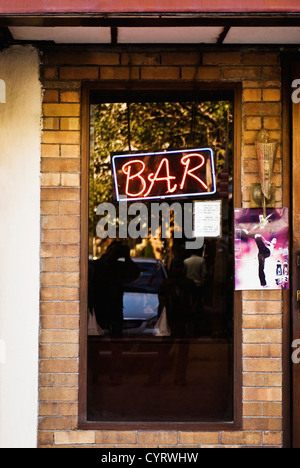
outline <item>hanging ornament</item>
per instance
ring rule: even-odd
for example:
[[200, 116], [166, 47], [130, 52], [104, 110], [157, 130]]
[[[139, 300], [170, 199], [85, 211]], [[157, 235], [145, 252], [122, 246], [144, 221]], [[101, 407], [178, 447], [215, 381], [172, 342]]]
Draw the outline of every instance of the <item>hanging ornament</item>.
[[264, 219], [266, 219], [266, 200], [270, 200], [272, 196], [271, 190], [272, 186], [272, 179], [274, 170], [275, 160], [278, 148], [279, 142], [276, 140], [271, 140], [269, 137], [269, 132], [266, 130], [261, 130], [258, 134], [256, 141], [256, 150], [258, 162], [260, 180], [261, 184], [261, 188], [263, 196]]

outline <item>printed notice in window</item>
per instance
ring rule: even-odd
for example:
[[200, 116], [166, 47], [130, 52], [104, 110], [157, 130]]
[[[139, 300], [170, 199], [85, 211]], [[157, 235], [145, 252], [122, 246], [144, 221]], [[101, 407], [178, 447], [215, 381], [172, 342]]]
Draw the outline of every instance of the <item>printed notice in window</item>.
[[221, 237], [222, 233], [221, 227], [222, 211], [222, 200], [215, 200], [217, 201], [199, 202], [194, 202], [194, 234], [196, 238], [203, 237], [210, 237], [214, 238]]

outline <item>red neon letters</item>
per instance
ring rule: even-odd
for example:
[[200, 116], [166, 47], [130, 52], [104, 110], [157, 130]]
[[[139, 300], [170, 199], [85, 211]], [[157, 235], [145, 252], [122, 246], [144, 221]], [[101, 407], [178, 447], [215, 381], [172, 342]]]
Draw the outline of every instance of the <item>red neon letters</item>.
[[[206, 191], [209, 187], [198, 177], [193, 173], [197, 170], [198, 170], [204, 166], [205, 162], [205, 158], [200, 154], [191, 154], [184, 156], [181, 160], [181, 164], [185, 165], [185, 170], [181, 185], [180, 184], [180, 189], [184, 188], [187, 176], [190, 176], [199, 182]], [[200, 158], [201, 162], [199, 165], [191, 169], [189, 169], [192, 157], [195, 157]]]
[[[205, 165], [206, 161], [205, 157], [203, 155], [196, 153], [191, 153], [184, 156], [180, 159], [181, 169], [181, 173], [177, 170], [177, 175], [171, 175], [170, 164], [169, 159], [165, 158], [162, 159], [155, 173], [151, 173], [147, 175], [146, 165], [142, 160], [138, 159], [130, 160], [122, 166], [122, 172], [126, 177], [125, 192], [128, 197], [142, 197], [146, 198], [151, 197], [152, 193], [155, 188], [157, 183], [165, 182], [165, 192], [161, 192], [162, 196], [172, 194], [179, 188], [183, 190], [188, 183], [189, 177], [196, 181], [206, 192], [208, 190], [208, 186], [199, 176], [199, 170]], [[133, 186], [135, 187], [135, 191], [133, 191]], [[198, 175], [195, 174], [198, 170]]]
[[[123, 165], [122, 170], [122, 172], [126, 175], [127, 175], [125, 192], [127, 196], [132, 197], [137, 197], [142, 196], [142, 195], [146, 189], [147, 184], [145, 180], [141, 175], [144, 171], [146, 166], [145, 165], [143, 161], [139, 160], [132, 160], [134, 161], [130, 161]], [[138, 178], [142, 185], [142, 189], [140, 192], [136, 193], [131, 193], [129, 190], [130, 186], [130, 182]], [[138, 172], [132, 175], [131, 174], [132, 170], [132, 166], [136, 166], [137, 165], [141, 165], [142, 169]]]

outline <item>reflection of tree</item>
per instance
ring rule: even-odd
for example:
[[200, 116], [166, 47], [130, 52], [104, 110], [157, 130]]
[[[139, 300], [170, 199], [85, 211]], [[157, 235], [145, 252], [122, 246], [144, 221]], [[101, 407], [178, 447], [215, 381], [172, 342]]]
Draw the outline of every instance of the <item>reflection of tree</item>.
[[91, 154], [90, 177], [90, 237], [93, 238], [95, 230], [95, 221], [94, 210], [101, 202], [111, 202], [113, 198], [113, 185], [110, 162], [111, 153], [131, 151], [155, 151], [209, 146], [214, 149], [217, 176], [227, 166], [226, 154], [232, 150], [230, 133], [232, 120], [232, 107], [231, 103], [223, 101], [215, 102], [189, 102], [127, 103], [108, 103], [91, 106]]

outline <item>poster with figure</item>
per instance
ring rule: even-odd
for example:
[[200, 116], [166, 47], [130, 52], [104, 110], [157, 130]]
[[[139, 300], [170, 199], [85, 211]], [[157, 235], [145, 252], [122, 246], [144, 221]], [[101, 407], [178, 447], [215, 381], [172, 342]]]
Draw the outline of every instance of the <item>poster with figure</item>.
[[272, 209], [267, 209], [266, 218], [264, 218], [262, 209], [241, 209], [235, 209], [235, 290], [289, 289], [289, 227], [288, 208]]

